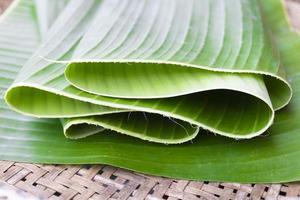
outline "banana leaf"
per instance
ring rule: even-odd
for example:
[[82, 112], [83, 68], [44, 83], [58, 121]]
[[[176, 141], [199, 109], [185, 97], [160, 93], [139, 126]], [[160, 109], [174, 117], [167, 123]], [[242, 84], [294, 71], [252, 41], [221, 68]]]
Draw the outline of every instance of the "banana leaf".
[[[5, 94], [0, 105], [0, 159], [28, 162], [81, 164], [88, 163], [104, 163], [151, 174], [177, 178], [247, 182], [280, 182], [300, 180], [300, 135], [298, 131], [298, 117], [297, 82], [300, 42], [299, 36], [290, 30], [281, 1], [254, 1], [246, 0], [218, 1], [92, 1], [76, 0], [66, 1], [57, 8], [58, 1], [39, 1], [19, 0], [1, 17], [0, 32], [0, 78], [1, 94]], [[50, 5], [53, 9], [48, 13], [40, 10]], [[252, 140], [234, 140], [248, 138]]]

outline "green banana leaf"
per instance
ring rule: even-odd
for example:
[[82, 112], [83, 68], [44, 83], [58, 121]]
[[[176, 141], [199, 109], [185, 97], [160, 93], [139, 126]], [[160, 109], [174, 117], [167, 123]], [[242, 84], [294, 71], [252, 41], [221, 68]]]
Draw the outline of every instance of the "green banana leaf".
[[[52, 13], [39, 12], [39, 5], [32, 1], [20, 0], [1, 18], [0, 31], [0, 78], [1, 90], [10, 108], [1, 99], [0, 116], [0, 159], [44, 163], [105, 163], [147, 173], [177, 178], [247, 182], [280, 182], [300, 180], [300, 164], [298, 160], [300, 152], [300, 135], [298, 131], [297, 80], [300, 43], [298, 35], [290, 30], [280, 1], [174, 1], [67, 1]], [[266, 134], [249, 140], [236, 140], [222, 136], [236, 138], [252, 138], [268, 130]], [[188, 143], [174, 145], [156, 144], [141, 139], [162, 143]], [[12, 109], [33, 117], [29, 117], [15, 113]], [[287, 107], [283, 108], [290, 100], [292, 92], [293, 87], [293, 98]], [[57, 119], [39, 119], [34, 117], [61, 118]], [[55, 1], [48, 1], [55, 7]], [[71, 140], [65, 137], [82, 139]]]
[[[181, 143], [193, 139], [201, 128], [222, 135], [235, 138], [250, 138], [261, 134], [267, 130], [273, 122], [275, 111], [287, 104], [291, 96], [289, 84], [285, 81], [278, 53], [268, 34], [269, 29], [263, 23], [257, 2], [247, 1], [221, 1], [217, 6], [211, 1], [172, 1], [172, 3], [165, 1], [108, 1], [92, 0], [87, 3], [83, 0], [75, 0], [70, 2], [49, 31], [45, 40], [23, 67], [6, 94], [7, 103], [17, 111], [36, 117], [62, 118], [65, 134], [68, 138], [80, 138], [97, 133], [99, 127], [111, 130], [150, 141], [164, 143]], [[165, 7], [173, 8], [173, 12], [166, 12]], [[21, 102], [19, 96], [27, 96]], [[252, 19], [255, 14], [257, 19]]]

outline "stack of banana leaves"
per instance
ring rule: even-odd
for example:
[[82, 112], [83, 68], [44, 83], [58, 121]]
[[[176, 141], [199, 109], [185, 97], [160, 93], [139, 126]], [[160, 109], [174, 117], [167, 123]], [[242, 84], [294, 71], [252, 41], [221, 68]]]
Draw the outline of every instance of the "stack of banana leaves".
[[0, 159], [20, 162], [62, 164], [107, 164], [149, 174], [182, 179], [248, 182], [283, 182], [300, 180], [300, 35], [291, 28], [285, 11], [284, 2], [276, 0], [81, 0], [15, 0], [0, 19]]

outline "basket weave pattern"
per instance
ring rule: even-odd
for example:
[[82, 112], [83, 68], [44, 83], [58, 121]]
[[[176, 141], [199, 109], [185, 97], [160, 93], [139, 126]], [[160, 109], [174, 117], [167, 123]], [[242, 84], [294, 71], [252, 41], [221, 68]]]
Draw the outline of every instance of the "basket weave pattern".
[[44, 165], [20, 163], [0, 161], [0, 180], [42, 198], [61, 199], [111, 199], [166, 199], [170, 200], [187, 199], [281, 199], [300, 198], [300, 184], [295, 183], [289, 184], [245, 184], [229, 183], [203, 182], [180, 180], [174, 180], [158, 177], [148, 176], [108, 166], [100, 165], [87, 165], [83, 166], [75, 165]]
[[[300, 199], [300, 183], [278, 184], [244, 184], [232, 183], [202, 182], [170, 179], [145, 175], [125, 170], [103, 165], [45, 165], [0, 161], [0, 182], [11, 185], [15, 189], [21, 190], [30, 193], [39, 198], [44, 199], [72, 199], [76, 200], [87, 199], [147, 199], [151, 200], [158, 199], [174, 200], [185, 199], [193, 200], [206, 199]], [[287, 3], [289, 12], [291, 15], [291, 22], [294, 27], [300, 29], [300, 0], [288, 0]], [[12, 0], [0, 0], [0, 15], [11, 1]], [[8, 198], [0, 196], [0, 200]]]

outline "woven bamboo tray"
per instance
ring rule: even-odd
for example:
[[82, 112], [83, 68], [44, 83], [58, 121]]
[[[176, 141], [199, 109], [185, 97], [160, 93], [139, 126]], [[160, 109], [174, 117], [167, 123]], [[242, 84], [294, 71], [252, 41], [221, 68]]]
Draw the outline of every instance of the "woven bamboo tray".
[[[151, 200], [162, 199], [170, 200], [189, 199], [191, 200], [196, 199], [291, 199], [300, 200], [300, 183], [278, 184], [244, 184], [232, 183], [204, 182], [191, 181], [170, 179], [145, 175], [109, 166], [101, 165], [45, 165], [0, 161], [0, 200], [17, 199], [72, 199], [76, 200], [87, 199], [147, 199]], [[300, 31], [300, 0], [287, 0], [287, 6], [291, 19], [292, 25]], [[0, 0], [0, 15], [11, 1], [12, 0]]]

